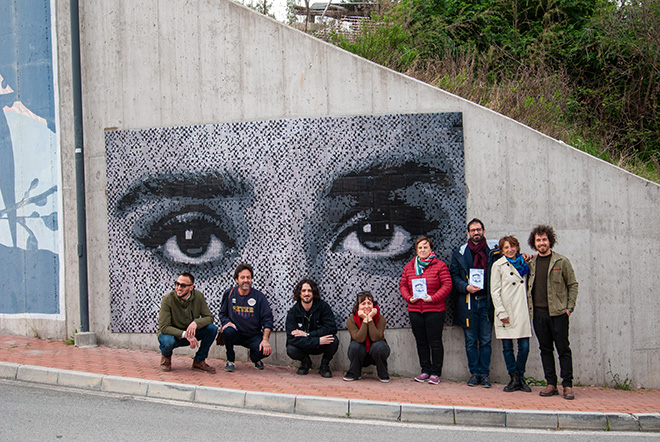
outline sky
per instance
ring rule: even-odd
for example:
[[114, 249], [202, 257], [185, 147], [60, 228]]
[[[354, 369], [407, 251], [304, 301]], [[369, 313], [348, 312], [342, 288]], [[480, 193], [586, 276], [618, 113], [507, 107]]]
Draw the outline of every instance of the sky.
[[[287, 0], [272, 0], [273, 7], [273, 11], [278, 21], [285, 22], [287, 14], [286, 6]], [[299, 1], [295, 3], [301, 4], [302, 2]]]

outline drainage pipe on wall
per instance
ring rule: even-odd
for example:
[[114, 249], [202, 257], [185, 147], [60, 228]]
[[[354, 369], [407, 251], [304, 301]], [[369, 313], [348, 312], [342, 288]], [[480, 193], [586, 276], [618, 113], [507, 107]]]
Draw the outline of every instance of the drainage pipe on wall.
[[79, 5], [77, 0], [70, 0], [71, 49], [73, 93], [73, 109], [75, 144], [76, 184], [78, 244], [79, 293], [81, 332], [89, 332], [88, 276], [87, 259], [87, 252], [85, 187], [83, 145], [83, 129], [82, 106], [81, 77], [80, 46]]

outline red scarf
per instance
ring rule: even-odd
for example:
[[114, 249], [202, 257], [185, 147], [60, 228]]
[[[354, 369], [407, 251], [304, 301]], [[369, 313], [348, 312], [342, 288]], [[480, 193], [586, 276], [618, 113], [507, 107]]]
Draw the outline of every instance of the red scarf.
[[468, 242], [468, 246], [473, 256], [473, 264], [474, 268], [482, 269], [486, 269], [488, 265], [488, 262], [486, 254], [487, 243], [484, 237], [479, 243], [475, 244], [470, 240]]
[[[353, 318], [359, 330], [361, 328], [362, 322], [362, 318], [359, 317], [357, 311], [354, 315], [353, 313]], [[377, 325], [379, 320], [380, 312], [380, 310], [378, 306], [376, 306], [372, 308], [376, 310], [376, 314], [373, 319], [374, 324]], [[365, 341], [366, 352], [369, 353], [370, 349], [370, 344], [371, 344], [368, 333], [366, 338]]]

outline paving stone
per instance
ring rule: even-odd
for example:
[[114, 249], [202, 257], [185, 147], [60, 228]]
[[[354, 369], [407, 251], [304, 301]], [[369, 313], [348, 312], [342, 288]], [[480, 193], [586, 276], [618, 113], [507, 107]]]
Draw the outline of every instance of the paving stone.
[[100, 390], [103, 378], [103, 375], [90, 373], [63, 370], [59, 373], [58, 380], [58, 385], [93, 390]]
[[58, 375], [61, 370], [51, 368], [36, 366], [22, 365], [18, 367], [16, 380], [41, 383], [56, 385], [57, 381]]
[[401, 404], [401, 413], [400, 420], [404, 422], [426, 423], [440, 425], [454, 425], [455, 421], [454, 411], [454, 407], [441, 406], [417, 404]]
[[401, 406], [399, 403], [375, 401], [357, 400], [351, 400], [349, 402], [349, 415], [351, 418], [364, 419], [374, 419], [392, 421], [398, 421], [401, 415]]
[[231, 407], [245, 407], [245, 397], [246, 393], [245, 391], [211, 387], [197, 386], [195, 393], [195, 402], [200, 402]]
[[14, 363], [8, 362], [0, 362], [0, 379], [8, 379], [15, 380], [17, 375], [18, 368], [21, 364]]
[[506, 410], [506, 427], [511, 428], [523, 428], [556, 430], [558, 427], [558, 417], [556, 412], [552, 411], [524, 410]]
[[591, 430], [595, 431], [604, 430], [608, 427], [607, 417], [604, 413], [594, 412], [584, 412], [572, 411], [570, 412], [557, 412], [559, 429], [584, 430]]
[[309, 415], [323, 416], [340, 417], [347, 417], [349, 410], [349, 400], [344, 398], [334, 398], [305, 396], [297, 396], [295, 404], [295, 413]]
[[631, 414], [627, 413], [607, 413], [608, 427], [610, 431], [640, 431], [640, 426], [639, 419], [635, 416]]
[[175, 400], [191, 401], [194, 399], [196, 387], [191, 385], [154, 381], [150, 381], [148, 387], [146, 396], [151, 397]]
[[639, 419], [640, 427], [641, 431], [650, 432], [656, 432], [660, 431], [660, 413], [637, 413], [633, 415]]
[[477, 426], [500, 427], [504, 427], [506, 423], [506, 411], [499, 409], [476, 408], [470, 407], [455, 407], [455, 421], [456, 425], [467, 426]]
[[273, 411], [292, 413], [294, 412], [296, 396], [291, 394], [284, 394], [264, 392], [259, 392], [247, 391], [245, 398], [245, 406], [248, 408], [252, 408]]
[[101, 390], [104, 391], [140, 396], [146, 396], [149, 384], [151, 381], [140, 379], [115, 376], [104, 376], [102, 382]]

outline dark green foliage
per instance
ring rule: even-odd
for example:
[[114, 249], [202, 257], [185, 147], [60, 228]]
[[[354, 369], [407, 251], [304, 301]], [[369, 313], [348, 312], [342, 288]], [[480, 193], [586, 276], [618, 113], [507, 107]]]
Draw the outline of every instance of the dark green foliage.
[[603, 0], [400, 0], [381, 17], [374, 17], [380, 26], [368, 28], [352, 40], [333, 33], [332, 41], [348, 50], [489, 107], [584, 150], [656, 180], [660, 158], [660, 0], [614, 2]]

